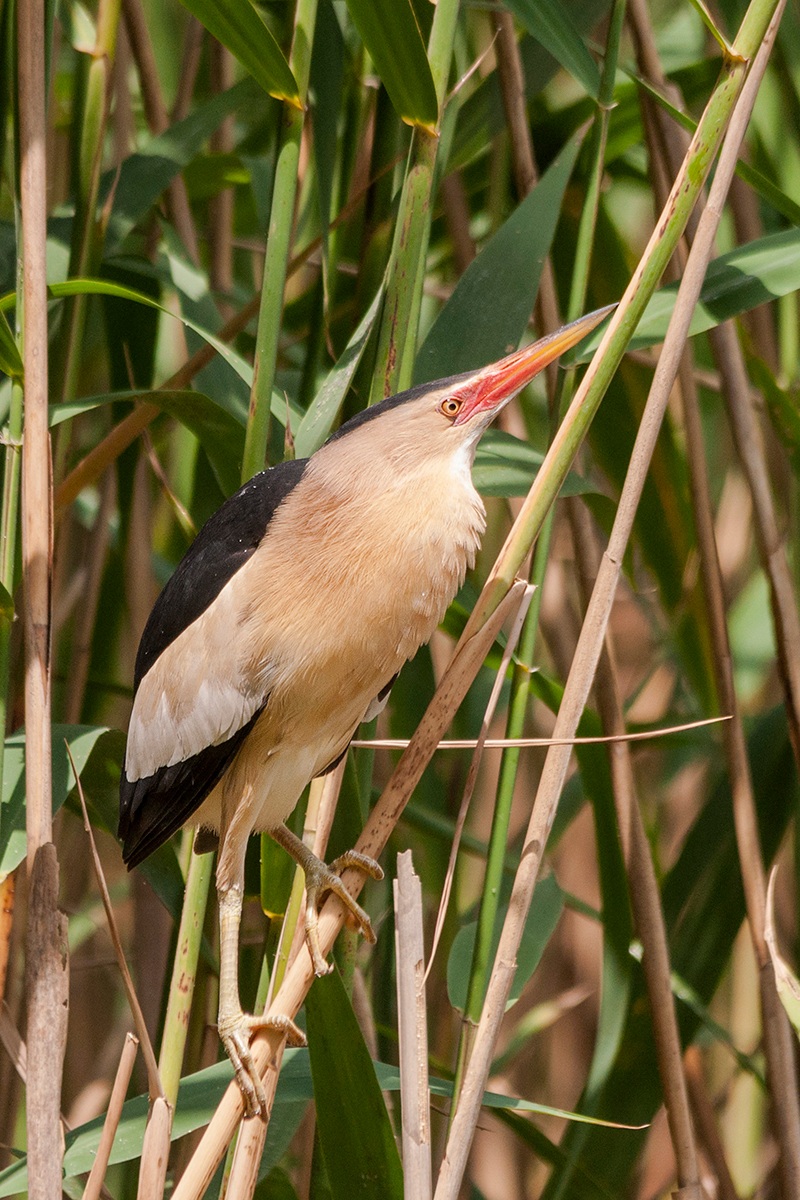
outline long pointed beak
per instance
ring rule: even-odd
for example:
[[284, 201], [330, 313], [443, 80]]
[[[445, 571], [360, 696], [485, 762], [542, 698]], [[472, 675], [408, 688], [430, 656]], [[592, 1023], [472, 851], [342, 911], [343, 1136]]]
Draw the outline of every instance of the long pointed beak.
[[488, 367], [479, 375], [472, 393], [453, 424], [460, 425], [481, 414], [492, 416], [521, 390], [543, 369], [589, 334], [617, 306], [611, 305], [587, 314], [553, 333], [511, 354]]

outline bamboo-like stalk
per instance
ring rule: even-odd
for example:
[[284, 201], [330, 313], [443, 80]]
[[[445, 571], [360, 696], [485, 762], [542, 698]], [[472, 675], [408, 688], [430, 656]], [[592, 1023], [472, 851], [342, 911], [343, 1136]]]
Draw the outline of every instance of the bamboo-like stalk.
[[291, 248], [299, 174], [300, 151], [317, 5], [317, 0], [297, 0], [293, 36], [289, 64], [297, 84], [301, 107], [286, 104], [284, 129], [275, 171], [269, 229], [264, 263], [263, 278], [255, 351], [255, 366], [242, 469], [242, 482], [264, 468], [268, 443], [272, 393], [277, 363], [284, 294]]
[[[344, 758], [333, 771], [312, 781], [304, 823], [303, 839], [317, 857], [324, 860], [346, 765]], [[268, 1012], [272, 998], [279, 990], [288, 969], [297, 957], [305, 941], [304, 906], [305, 879], [302, 870], [296, 867], [291, 895], [284, 921], [264, 1010]], [[268, 1121], [244, 1121], [237, 1140], [230, 1172], [227, 1194], [237, 1200], [246, 1200], [253, 1195], [258, 1182], [258, 1171], [268, 1131]]]
[[[748, 9], [733, 48], [738, 57], [728, 63], [702, 117], [683, 168], [673, 187], [668, 205], [569, 411], [584, 402], [591, 411], [621, 356], [624, 334], [633, 328], [686, 223], [743, 85], [746, 90], [718, 164], [712, 189], [713, 200], [700, 223], [637, 438], [609, 544], [597, 580], [566, 685], [554, 732], [556, 737], [573, 736], [585, 704], [602, 647], [619, 572], [652, 452], [705, 272], [721, 209], [772, 40], [776, 26], [773, 20], [778, 5], [755, 1]], [[569, 751], [553, 746], [546, 759], [496, 959], [462, 1093], [462, 1102], [454, 1119], [436, 1191], [436, 1200], [449, 1200], [458, 1193], [477, 1120], [494, 1047], [513, 978], [515, 954], [530, 905], [541, 859], [569, 762]], [[501, 592], [501, 582], [524, 548], [528, 519], [538, 511], [542, 496], [535, 496], [509, 537], [471, 620], [477, 622]], [[572, 441], [571, 431], [553, 442], [559, 452]], [[758, 51], [758, 59], [745, 84], [746, 64]]]
[[54, 1200], [61, 1195], [61, 1157], [60, 1090], [66, 1034], [68, 994], [66, 919], [58, 911], [58, 862], [52, 840], [51, 684], [50, 648], [52, 544], [52, 495], [48, 417], [48, 342], [46, 272], [46, 186], [45, 25], [43, 0], [31, 0], [17, 8], [20, 147], [20, 196], [22, 227], [22, 329], [25, 378], [25, 412], [22, 463], [22, 544], [26, 662], [26, 817], [29, 890], [26, 956], [29, 1058], [26, 1099], [29, 1195], [35, 1200]]
[[703, 1076], [702, 1055], [698, 1046], [692, 1045], [687, 1048], [684, 1054], [684, 1067], [693, 1114], [705, 1152], [714, 1170], [720, 1200], [741, 1200], [738, 1194], [729, 1171], [713, 1108], [707, 1093]]
[[425, 972], [421, 883], [413, 868], [411, 850], [397, 855], [397, 870], [394, 882], [399, 1048], [402, 1118], [402, 1157], [405, 1195], [412, 1200], [429, 1200], [432, 1193], [430, 1110], [430, 1095], [428, 1079], [428, 1049], [424, 978]]
[[190, 853], [182, 908], [159, 1057], [159, 1071], [165, 1096], [172, 1107], [176, 1103], [189, 1024], [189, 1017], [194, 993], [204, 920], [214, 865], [214, 854], [198, 854]]

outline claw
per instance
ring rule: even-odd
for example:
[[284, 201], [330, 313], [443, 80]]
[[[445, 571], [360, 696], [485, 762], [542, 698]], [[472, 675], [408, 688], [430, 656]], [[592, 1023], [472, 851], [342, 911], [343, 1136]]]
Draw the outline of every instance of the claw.
[[374, 859], [354, 850], [342, 854], [329, 866], [323, 862], [294, 834], [284, 824], [271, 831], [272, 837], [293, 857], [305, 874], [306, 896], [305, 933], [314, 971], [317, 976], [325, 976], [333, 969], [322, 955], [318, 932], [319, 901], [322, 895], [331, 891], [341, 900], [348, 912], [348, 921], [354, 924], [371, 944], [377, 940], [369, 917], [347, 890], [338, 874], [349, 867], [355, 867], [376, 880], [381, 880], [384, 876], [382, 869]]
[[256, 1067], [250, 1046], [252, 1034], [263, 1029], [276, 1029], [286, 1034], [289, 1044], [295, 1046], [306, 1046], [305, 1035], [288, 1016], [260, 1017], [239, 1011], [226, 1016], [220, 1016], [218, 1023], [218, 1032], [226, 1052], [232, 1063], [237, 1081], [243, 1096], [246, 1118], [259, 1117], [266, 1122], [268, 1111], [267, 1097], [260, 1074]]
[[339, 873], [348, 867], [355, 867], [376, 880], [381, 880], [385, 875], [376, 861], [358, 852], [351, 850], [341, 855], [329, 865], [317, 860], [306, 867], [306, 901], [305, 924], [306, 938], [316, 976], [324, 976], [334, 969], [328, 964], [321, 952], [318, 933], [319, 900], [326, 892], [333, 892], [342, 902], [348, 911], [348, 923], [353, 922], [368, 942], [374, 945], [376, 938], [369, 916], [345, 888]]

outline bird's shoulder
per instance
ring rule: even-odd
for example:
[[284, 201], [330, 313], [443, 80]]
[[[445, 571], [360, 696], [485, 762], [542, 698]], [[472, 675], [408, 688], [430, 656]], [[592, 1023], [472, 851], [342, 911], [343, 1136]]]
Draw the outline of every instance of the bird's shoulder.
[[254, 476], [226, 501], [205, 523], [156, 601], [142, 635], [135, 666], [135, 689], [166, 648], [210, 606], [228, 582], [246, 563], [260, 544], [275, 513], [303, 476], [308, 459], [285, 461]]

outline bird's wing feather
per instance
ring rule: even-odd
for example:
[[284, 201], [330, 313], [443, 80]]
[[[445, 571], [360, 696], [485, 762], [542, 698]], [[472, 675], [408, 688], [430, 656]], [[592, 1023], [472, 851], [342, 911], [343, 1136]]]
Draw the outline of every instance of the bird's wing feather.
[[129, 728], [125, 765], [120, 784], [120, 833], [125, 861], [134, 866], [185, 823], [218, 783], [267, 701], [265, 686], [247, 677], [233, 650], [239, 603], [235, 588], [226, 587], [252, 558], [275, 512], [303, 476], [306, 461], [287, 462], [253, 478], [209, 519], [162, 592], [147, 622], [136, 659], [134, 705]]
[[207, 747], [198, 754], [170, 766], [162, 766], [149, 776], [131, 781], [123, 768], [120, 785], [120, 805], [119, 836], [123, 843], [123, 859], [130, 868], [136, 866], [181, 827], [199, 807], [222, 777], [259, 715], [259, 711], [226, 742]]

